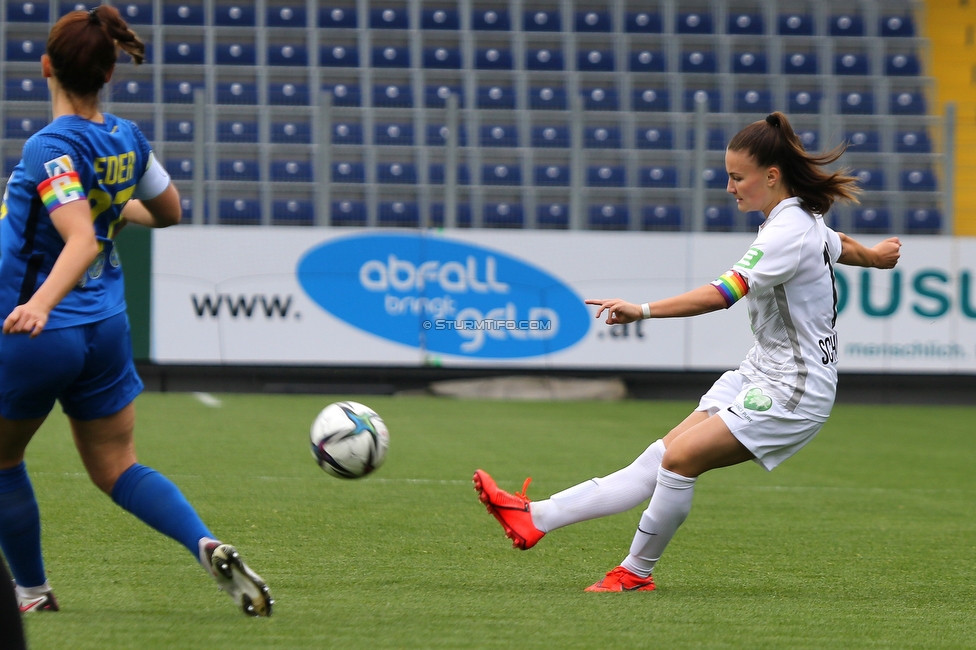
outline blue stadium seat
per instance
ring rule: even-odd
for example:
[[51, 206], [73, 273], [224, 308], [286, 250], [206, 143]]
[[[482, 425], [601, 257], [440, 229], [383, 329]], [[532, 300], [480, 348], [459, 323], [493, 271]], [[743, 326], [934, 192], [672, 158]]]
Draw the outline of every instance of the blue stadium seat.
[[829, 24], [829, 32], [831, 36], [842, 36], [859, 37], [865, 35], [865, 31], [863, 18], [858, 15], [848, 15], [831, 16]]
[[639, 184], [641, 187], [660, 188], [673, 188], [678, 186], [678, 172], [676, 167], [667, 167], [655, 166], [641, 168], [639, 174]]
[[163, 10], [163, 25], [203, 26], [205, 17], [203, 4], [188, 4], [181, 2], [172, 4], [164, 3]]
[[790, 75], [814, 75], [818, 73], [818, 64], [816, 55], [811, 52], [795, 52], [785, 54], [783, 62], [783, 73]]
[[536, 210], [536, 226], [541, 229], [568, 229], [569, 209], [567, 205], [558, 203], [538, 204]]
[[508, 10], [502, 9], [474, 10], [471, 15], [472, 25], [472, 29], [478, 31], [511, 31], [511, 17]]
[[931, 153], [932, 147], [927, 131], [914, 131], [899, 131], [896, 136], [895, 141], [895, 151], [899, 153]]
[[203, 42], [181, 42], [177, 43], [166, 43], [164, 50], [164, 63], [169, 64], [181, 64], [202, 65], [205, 61], [205, 51]]
[[458, 30], [460, 27], [460, 17], [459, 12], [455, 9], [445, 8], [429, 9], [422, 9], [421, 22], [421, 27], [425, 30]]
[[613, 71], [615, 68], [615, 60], [614, 53], [609, 50], [590, 49], [577, 52], [577, 70], [581, 72], [596, 72]]
[[681, 229], [681, 210], [680, 206], [672, 205], [657, 205], [655, 206], [645, 206], [641, 208], [641, 226], [643, 230], [658, 231], [677, 231]]
[[479, 145], [483, 147], [518, 147], [518, 130], [516, 126], [512, 125], [482, 125], [480, 128]]
[[6, 51], [6, 61], [15, 61], [39, 62], [42, 54], [45, 54], [46, 40], [42, 39], [31, 39], [9, 38], [7, 42]]
[[848, 152], [854, 153], [871, 152], [880, 152], [880, 137], [878, 131], [870, 131], [858, 130], [856, 131], [851, 131], [844, 135], [849, 144]]
[[380, 107], [403, 108], [409, 108], [413, 107], [413, 98], [412, 87], [408, 85], [385, 84], [387, 85], [374, 85], [372, 96], [373, 105]]
[[696, 12], [690, 13], [679, 13], [676, 18], [675, 31], [681, 34], [710, 34], [714, 33], [714, 26], [711, 14]]
[[[272, 143], [293, 144], [307, 144], [311, 143], [311, 127], [308, 122], [293, 120], [294, 121], [274, 122], [270, 125], [270, 138]], [[360, 144], [362, 135], [360, 126]]]
[[762, 15], [758, 14], [734, 12], [729, 12], [727, 20], [727, 33], [737, 35], [762, 35], [764, 32], [764, 24]]
[[[436, 184], [443, 185], [445, 182], [445, 164], [435, 163], [430, 165], [429, 170], [429, 180], [430, 184]], [[470, 185], [470, 175], [467, 165], [458, 165], [456, 176], [458, 185]]]
[[255, 9], [252, 5], [242, 4], [218, 4], [214, 6], [213, 23], [215, 26], [246, 27], [254, 27], [256, 23]]
[[684, 110], [690, 112], [694, 112], [696, 104], [700, 102], [705, 102], [708, 112], [721, 112], [721, 95], [719, 91], [714, 89], [686, 89], [684, 93]]
[[[706, 141], [708, 150], [717, 151], [724, 151], [728, 142], [724, 129], [712, 127], [707, 129]], [[695, 132], [695, 128], [689, 128], [687, 132], [688, 149], [694, 149], [696, 143]]]
[[812, 15], [790, 14], [783, 14], [778, 17], [778, 34], [788, 36], [812, 36], [814, 33], [814, 23]]
[[851, 170], [851, 175], [857, 178], [857, 181], [860, 187], [865, 190], [885, 190], [885, 180], [883, 171], [879, 169], [867, 169], [859, 168]]
[[374, 125], [374, 138], [373, 143], [377, 145], [412, 146], [414, 143], [414, 129], [412, 124], [408, 123], [396, 124], [378, 123]]
[[926, 106], [923, 94], [922, 92], [915, 92], [903, 91], [891, 93], [889, 109], [890, 113], [896, 115], [922, 115], [926, 114]]
[[611, 14], [609, 11], [577, 11], [575, 17], [575, 31], [580, 32], [613, 32]]
[[705, 208], [705, 229], [708, 231], [731, 231], [734, 226], [734, 216], [730, 207], [726, 205], [712, 205]]
[[194, 124], [191, 118], [181, 120], [167, 120], [165, 124], [165, 141], [178, 141], [188, 142], [193, 141], [194, 133]]
[[320, 65], [326, 67], [359, 67], [359, 54], [358, 50], [355, 46], [335, 45], [324, 45], [320, 47]]
[[841, 92], [838, 98], [838, 106], [840, 114], [873, 114], [875, 111], [875, 105], [873, 93], [869, 92], [855, 92]]
[[239, 199], [220, 199], [218, 210], [218, 214], [221, 221], [225, 221], [239, 223], [248, 223], [255, 224], [260, 222], [261, 216], [261, 208], [260, 201], [255, 199]]
[[526, 52], [526, 58], [525, 67], [529, 70], [563, 70], [565, 65], [562, 51], [544, 48], [542, 49], [528, 49]]
[[819, 135], [817, 131], [809, 129], [797, 131], [797, 135], [806, 151], [817, 151], [820, 149], [819, 140]]
[[318, 22], [318, 26], [322, 28], [329, 28], [350, 29], [358, 27], [357, 16], [357, 12], [354, 2], [352, 5], [338, 6], [329, 6], [319, 7]]
[[[331, 143], [335, 145], [360, 145], [364, 143], [362, 125], [357, 123], [338, 122], [332, 124]], [[311, 126], [306, 124], [306, 129]]]
[[934, 174], [931, 169], [910, 169], [906, 170], [902, 170], [899, 175], [899, 186], [902, 191], [918, 191], [933, 192], [937, 190], [937, 182]]
[[914, 20], [910, 14], [902, 16], [884, 16], [879, 19], [879, 35], [886, 37], [911, 37], [915, 36]]
[[339, 200], [331, 203], [330, 210], [331, 224], [338, 226], [356, 226], [361, 227], [366, 225], [367, 217], [367, 208], [365, 202], [361, 201]]
[[639, 127], [636, 129], [635, 142], [638, 149], [659, 149], [668, 150], [673, 149], [674, 145], [673, 131], [668, 127]]
[[523, 12], [523, 31], [528, 32], [560, 32], [562, 29], [560, 12], [553, 10], [527, 10]]
[[151, 2], [129, 2], [127, 3], [119, 3], [115, 5], [124, 20], [131, 25], [153, 25], [153, 8]]
[[[4, 99], [8, 101], [48, 101], [49, 95], [46, 79], [42, 78], [10, 78], [8, 77], [5, 82]], [[123, 85], [117, 83], [116, 86]]]
[[703, 169], [701, 173], [704, 180], [706, 188], [711, 189], [726, 189], [729, 178], [724, 166], [719, 167], [715, 166], [708, 166]]
[[758, 229], [765, 220], [765, 215], [760, 211], [750, 211], [745, 214], [746, 220], [746, 224], [749, 229]]
[[[439, 124], [427, 124], [426, 143], [429, 146], [447, 146], [448, 126]], [[458, 146], [467, 146], [466, 128], [464, 124], [458, 124]]]
[[336, 162], [332, 164], [332, 183], [365, 183], [365, 169], [363, 163], [359, 162]]
[[258, 102], [258, 96], [257, 85], [254, 83], [232, 82], [221, 82], [216, 85], [217, 104], [251, 105], [256, 105]]
[[715, 53], [710, 51], [693, 51], [683, 53], [681, 59], [680, 68], [681, 72], [690, 73], [713, 73], [717, 72], [717, 63]]
[[606, 88], [599, 87], [595, 88], [582, 88], [581, 95], [583, 99], [583, 108], [586, 110], [599, 111], [614, 111], [619, 110], [619, 96], [617, 90], [613, 88]]
[[223, 142], [257, 143], [259, 134], [258, 123], [253, 121], [233, 120], [235, 121], [220, 121], [217, 125], [217, 142]]
[[186, 157], [168, 158], [163, 165], [172, 179], [179, 180], [192, 180], [193, 176], [193, 162], [192, 157]]
[[661, 112], [666, 112], [670, 110], [670, 92], [666, 89], [645, 89], [633, 89], [633, 110], [638, 111]]
[[266, 25], [269, 27], [281, 27], [304, 28], [307, 26], [307, 16], [306, 7], [302, 4], [297, 2], [290, 6], [268, 6], [266, 9]]
[[588, 224], [590, 229], [597, 230], [627, 230], [629, 227], [629, 209], [624, 205], [602, 204], [604, 205], [591, 205], [588, 210]]
[[410, 227], [415, 228], [419, 226], [419, 210], [418, 206], [415, 202], [395, 201], [383, 201], [378, 204], [378, 225], [384, 227]]
[[[286, 82], [284, 83], [272, 81], [269, 85], [268, 100], [270, 105], [308, 105], [310, 100], [308, 84], [300, 83]], [[333, 97], [333, 105], [340, 105], [341, 97]], [[358, 100], [355, 105], [359, 104]]]
[[805, 114], [814, 114], [819, 113], [820, 109], [821, 95], [820, 91], [811, 91], [799, 90], [790, 92], [788, 98], [789, 111], [792, 113]]
[[532, 110], [566, 110], [568, 107], [568, 100], [565, 88], [555, 87], [542, 87], [540, 88], [532, 88], [529, 92], [529, 105]]
[[666, 61], [663, 51], [642, 50], [640, 51], [634, 51], [629, 54], [629, 68], [631, 72], [664, 72], [666, 69]]
[[533, 184], [537, 186], [569, 186], [571, 179], [571, 170], [569, 165], [535, 165], [533, 173]]
[[464, 92], [462, 86], [456, 86], [441, 85], [437, 86], [425, 86], [425, 106], [428, 108], [446, 108], [448, 99], [452, 94], [457, 96], [459, 109], [464, 107]]
[[495, 48], [477, 49], [475, 56], [475, 68], [486, 70], [511, 70], [513, 67], [513, 61], [512, 52], [507, 49]]
[[205, 85], [203, 79], [195, 80], [173, 81], [164, 81], [163, 93], [165, 103], [193, 103], [194, 93], [195, 89], [204, 89]]
[[516, 96], [514, 88], [507, 86], [490, 86], [486, 87], [479, 87], [477, 91], [477, 107], [485, 109], [514, 109], [516, 104]]
[[520, 166], [517, 164], [483, 164], [481, 177], [483, 185], [501, 185], [510, 186], [522, 184], [522, 175]]
[[622, 141], [621, 132], [619, 127], [588, 126], [584, 128], [584, 147], [596, 149], [618, 149], [622, 147]]
[[625, 17], [625, 31], [629, 33], [660, 33], [664, 30], [661, 17], [659, 13], [639, 12], [628, 12]]
[[859, 232], [888, 232], [891, 226], [889, 213], [887, 209], [883, 208], [859, 208], [852, 211], [854, 229]]
[[942, 217], [939, 210], [932, 208], [926, 209], [921, 208], [907, 210], [905, 214], [905, 228], [908, 233], [938, 233], [942, 227]]
[[516, 203], [500, 202], [498, 203], [486, 203], [483, 207], [483, 224], [486, 227], [505, 228], [522, 228], [524, 225], [524, 220], [523, 207]]
[[50, 14], [50, 9], [48, 3], [43, 1], [25, 1], [11, 0], [7, 5], [7, 13], [6, 17], [8, 22], [48, 23]]
[[[461, 203], [456, 203], [456, 222], [459, 227], [471, 227], [471, 209], [469, 204]], [[443, 227], [445, 220], [445, 205], [442, 203], [432, 203], [430, 206], [430, 224], [434, 227]]]
[[762, 52], [745, 52], [733, 54], [731, 68], [733, 73], [748, 74], [764, 74], [768, 72], [768, 67], [766, 54]]
[[462, 66], [462, 57], [460, 48], [450, 47], [433, 47], [431, 48], [425, 48], [422, 55], [422, 60], [424, 68], [439, 69], [460, 69]]
[[257, 160], [234, 159], [218, 160], [218, 180], [235, 181], [244, 181], [253, 182], [259, 180], [259, 164]]
[[834, 74], [843, 76], [858, 75], [865, 75], [869, 74], [869, 62], [866, 54], [858, 53], [841, 53], [834, 56]]
[[151, 142], [155, 140], [155, 120], [150, 118], [151, 119], [133, 120], [133, 121], [141, 132], [142, 132], [146, 139]]
[[772, 96], [769, 90], [738, 90], [735, 95], [735, 111], [739, 112], [762, 113], [767, 114], [772, 111]]
[[587, 168], [586, 173], [586, 185], [592, 187], [624, 187], [626, 184], [626, 168], [622, 165], [592, 165]]
[[409, 13], [406, 7], [401, 8], [370, 8], [370, 19], [369, 27], [375, 29], [409, 29]]
[[[143, 80], [141, 81], [131, 80], [117, 82], [112, 85], [111, 101], [115, 102], [132, 103], [152, 103], [154, 99], [154, 90], [152, 80]], [[46, 83], [44, 87], [46, 97]], [[8, 92], [8, 99], [12, 99]]]
[[569, 126], [532, 126], [531, 143], [533, 147], [540, 148], [569, 148], [571, 136]]
[[4, 133], [3, 137], [9, 139], [26, 139], [48, 124], [48, 120], [46, 115], [39, 115], [28, 117], [6, 117], [4, 121]]
[[312, 182], [314, 178], [312, 162], [302, 160], [296, 160], [273, 160], [270, 164], [270, 173], [271, 181], [284, 182]]
[[314, 221], [315, 215], [314, 206], [311, 201], [305, 200], [288, 199], [286, 200], [274, 200], [272, 206], [272, 218], [275, 223], [281, 222], [296, 223], [303, 225], [311, 225]]
[[921, 67], [918, 57], [914, 54], [894, 54], [886, 56], [885, 69], [885, 74], [891, 76], [918, 76], [921, 72]]
[[16, 166], [21, 161], [20, 157], [16, 157], [6, 156], [3, 161], [3, 176], [8, 178], [13, 172]]
[[395, 162], [391, 163], [383, 162], [377, 164], [376, 168], [377, 178], [378, 182], [390, 184], [416, 184], [417, 180], [417, 173], [416, 166], [412, 163], [401, 163]]
[[308, 66], [308, 51], [305, 45], [297, 42], [292, 44], [269, 44], [267, 50], [267, 64], [270, 66]]
[[371, 65], [375, 68], [409, 68], [411, 64], [410, 59], [410, 50], [408, 46], [381, 46], [377, 47], [373, 47], [371, 53]]
[[233, 44], [217, 44], [215, 54], [215, 63], [219, 65], [244, 65], [253, 66], [256, 62], [256, 50], [254, 45], [250, 43], [240, 44], [235, 43]]

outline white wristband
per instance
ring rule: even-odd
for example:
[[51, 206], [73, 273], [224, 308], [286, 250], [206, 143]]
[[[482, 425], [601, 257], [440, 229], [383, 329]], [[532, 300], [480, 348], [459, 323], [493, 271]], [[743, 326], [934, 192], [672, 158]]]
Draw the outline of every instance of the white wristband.
[[651, 313], [649, 303], [641, 304], [642, 315], [643, 319], [648, 319], [651, 317]]

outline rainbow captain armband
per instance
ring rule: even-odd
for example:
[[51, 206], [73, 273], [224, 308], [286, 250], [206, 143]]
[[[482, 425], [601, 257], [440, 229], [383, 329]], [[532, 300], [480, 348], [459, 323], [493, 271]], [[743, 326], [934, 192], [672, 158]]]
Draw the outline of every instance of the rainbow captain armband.
[[45, 180], [37, 186], [37, 191], [49, 214], [58, 208], [68, 203], [86, 199], [86, 195], [78, 175], [75, 171], [68, 171]]
[[726, 308], [730, 307], [741, 298], [748, 293], [748, 284], [745, 279], [737, 272], [730, 270], [725, 273], [715, 280], [710, 283], [717, 288], [726, 302]]

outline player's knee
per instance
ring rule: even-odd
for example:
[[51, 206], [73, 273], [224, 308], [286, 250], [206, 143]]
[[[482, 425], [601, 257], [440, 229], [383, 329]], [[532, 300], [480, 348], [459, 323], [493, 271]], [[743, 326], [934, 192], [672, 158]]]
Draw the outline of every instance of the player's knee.
[[694, 457], [677, 445], [673, 445], [666, 450], [662, 460], [661, 467], [677, 474], [688, 477], [693, 477], [698, 475], [698, 471], [696, 466]]

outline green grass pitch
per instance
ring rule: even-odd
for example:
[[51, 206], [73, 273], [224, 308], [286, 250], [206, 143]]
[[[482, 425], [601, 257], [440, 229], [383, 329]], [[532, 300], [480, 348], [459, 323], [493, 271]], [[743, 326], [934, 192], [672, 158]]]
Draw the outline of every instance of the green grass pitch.
[[63, 611], [30, 615], [26, 621], [31, 648], [180, 648], [752, 648], [973, 647], [976, 637], [976, 408], [839, 405], [817, 440], [771, 474], [751, 463], [706, 474], [697, 485], [694, 509], [655, 571], [657, 592], [591, 595], [582, 591], [625, 557], [641, 509], [555, 531], [529, 552], [515, 551], [471, 489], [470, 474], [482, 466], [506, 489], [517, 490], [527, 474], [534, 477], [528, 496], [538, 498], [625, 465], [692, 410], [693, 403], [627, 401], [616, 403], [507, 403], [416, 398], [363, 397], [389, 424], [392, 445], [385, 465], [367, 480], [345, 481], [326, 476], [308, 452], [307, 427], [321, 407], [343, 397], [222, 395], [217, 409], [184, 394], [145, 394], [137, 400], [139, 459], [173, 478], [217, 535], [237, 546], [247, 561], [268, 581], [277, 602], [271, 619], [250, 619], [242, 615], [181, 546], [145, 527], [98, 492], [82, 472], [63, 415], [52, 414], [28, 450], [27, 462], [41, 506], [47, 570]]

